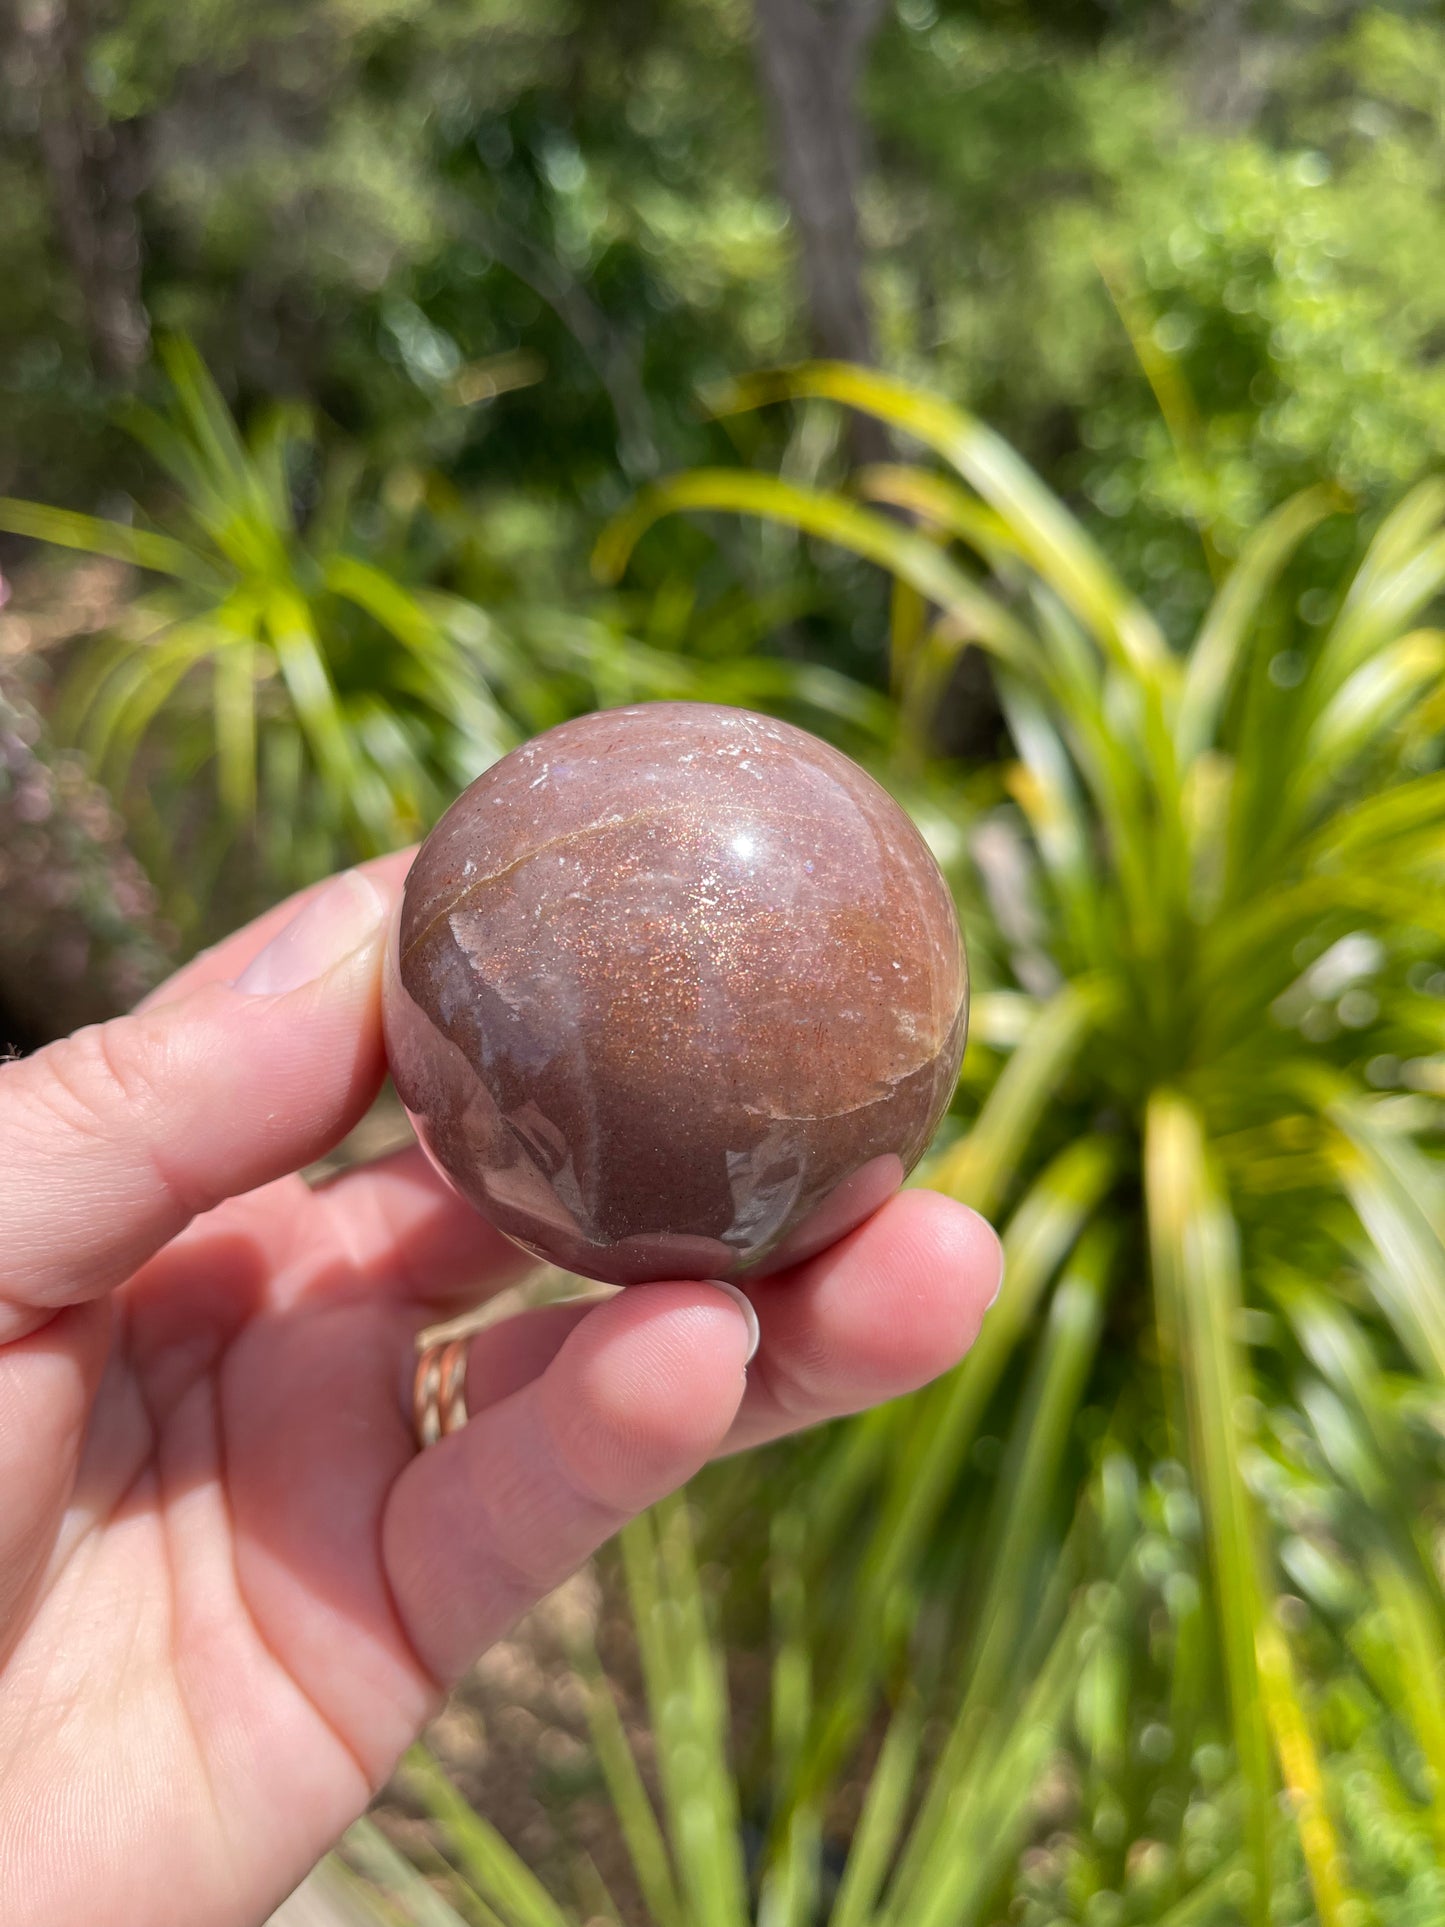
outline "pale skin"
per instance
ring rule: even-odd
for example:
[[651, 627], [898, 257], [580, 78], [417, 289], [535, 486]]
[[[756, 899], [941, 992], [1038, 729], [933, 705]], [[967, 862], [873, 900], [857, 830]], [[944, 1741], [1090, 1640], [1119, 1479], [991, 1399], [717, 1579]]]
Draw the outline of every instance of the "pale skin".
[[295, 1173], [338, 1142], [369, 1105], [383, 1073], [378, 994], [382, 943], [407, 864], [403, 855], [294, 899], [199, 959], [135, 1013], [0, 1069], [0, 1912], [12, 1927], [257, 1927], [363, 1807], [470, 1661], [635, 1513], [683, 1483], [709, 1459], [904, 1393], [953, 1365], [971, 1344], [1002, 1274], [995, 1234], [964, 1207], [920, 1190], [901, 1195], [827, 1254], [751, 1288], [762, 1346], [747, 1366], [748, 1325], [734, 1301], [706, 1283], [647, 1285], [597, 1305], [528, 1313], [474, 1339], [467, 1378], [471, 1423], [423, 1454], [413, 1439], [407, 1396], [415, 1331], [515, 1279], [517, 1256], [410, 1151], [313, 1190]]

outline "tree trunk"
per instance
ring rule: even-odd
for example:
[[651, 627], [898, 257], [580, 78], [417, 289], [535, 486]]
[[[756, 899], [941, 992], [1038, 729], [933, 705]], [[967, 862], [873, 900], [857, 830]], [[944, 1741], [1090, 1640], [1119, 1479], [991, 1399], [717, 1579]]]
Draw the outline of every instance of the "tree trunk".
[[796, 228], [813, 351], [820, 356], [868, 364], [873, 360], [872, 330], [863, 288], [858, 206], [864, 163], [864, 132], [855, 96], [867, 54], [888, 0], [836, 0], [830, 5], [811, 0], [755, 0], [758, 62], [772, 121], [779, 181]]
[[1181, 55], [1182, 96], [1192, 118], [1210, 130], [1241, 133], [1254, 123], [1270, 92], [1282, 51], [1289, 43], [1251, 23], [1249, 0], [1214, 0], [1190, 19], [1182, 40]]
[[126, 382], [146, 356], [150, 329], [140, 289], [141, 247], [135, 208], [141, 160], [137, 130], [128, 124], [111, 125], [92, 93], [85, 76], [86, 26], [81, 0], [52, 0], [21, 15], [19, 31], [28, 42], [35, 64], [39, 99], [39, 141], [60, 241], [76, 281], [91, 356], [97, 373], [109, 380]]
[[[885, 0], [754, 0], [759, 67], [772, 121], [779, 181], [797, 232], [813, 352], [869, 366], [875, 360], [871, 324], [863, 286], [863, 253], [857, 215], [867, 143], [856, 96], [869, 50], [888, 7]], [[953, 680], [933, 745], [947, 754], [980, 759], [995, 753], [1004, 727], [992, 676], [982, 651], [969, 650]], [[875, 418], [854, 414], [849, 423], [849, 448], [855, 464], [889, 460], [893, 452], [887, 428]]]

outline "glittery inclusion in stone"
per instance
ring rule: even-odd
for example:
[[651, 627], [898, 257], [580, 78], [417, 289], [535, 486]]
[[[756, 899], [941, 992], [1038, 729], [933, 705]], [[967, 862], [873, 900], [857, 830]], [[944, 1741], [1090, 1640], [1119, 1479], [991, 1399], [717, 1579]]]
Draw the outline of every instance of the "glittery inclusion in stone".
[[397, 1088], [433, 1161], [483, 1214], [528, 1251], [572, 1271], [618, 1284], [672, 1278], [737, 1278], [791, 1264], [841, 1237], [889, 1197], [925, 1149], [955, 1086], [967, 1028], [967, 968], [952, 898], [924, 841], [899, 806], [850, 759], [807, 733], [768, 717], [710, 704], [659, 703], [594, 714], [555, 728], [509, 755], [467, 788], [423, 845], [410, 872], [388, 963], [384, 1002], [387, 1047]]

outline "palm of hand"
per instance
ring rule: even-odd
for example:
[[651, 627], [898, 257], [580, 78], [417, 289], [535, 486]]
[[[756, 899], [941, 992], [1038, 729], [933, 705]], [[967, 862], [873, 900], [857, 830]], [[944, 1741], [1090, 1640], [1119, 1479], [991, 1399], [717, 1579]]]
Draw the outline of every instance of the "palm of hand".
[[[259, 1919], [278, 1896], [275, 1866], [303, 1870], [369, 1798], [422, 1721], [437, 1691], [397, 1614], [381, 1545], [385, 1501], [415, 1452], [401, 1406], [399, 1377], [418, 1318], [347, 1256], [299, 1178], [221, 1211], [182, 1238], [114, 1297], [64, 1314], [47, 1332], [48, 1424], [70, 1429], [84, 1423], [83, 1380], [107, 1352], [68, 1509], [7, 1665], [0, 1709], [0, 1774], [57, 1886], [44, 1901], [44, 1869], [30, 1868], [36, 1922], [65, 1920], [64, 1897], [79, 1887], [104, 1895], [115, 1920]], [[147, 1797], [159, 1779], [169, 1796]]]
[[[507, 1279], [511, 1258], [412, 1151], [313, 1193], [291, 1170], [340, 1137], [373, 1092], [381, 1067], [375, 991], [379, 933], [294, 992], [248, 997], [221, 987], [266, 928], [195, 966], [152, 1016], [123, 1020], [99, 1049], [80, 1040], [0, 1073], [0, 1210], [17, 1231], [0, 1256], [0, 1886], [14, 1927], [67, 1927], [102, 1915], [117, 1927], [246, 1927], [261, 1920], [362, 1807], [467, 1662], [634, 1512], [688, 1477], [708, 1457], [907, 1389], [952, 1361], [972, 1337], [998, 1270], [997, 1248], [982, 1221], [923, 1193], [900, 1198], [832, 1252], [755, 1291], [764, 1347], [744, 1381], [747, 1330], [732, 1303], [708, 1285], [651, 1286], [596, 1306], [525, 1314], [473, 1341], [468, 1378], [471, 1424], [418, 1457], [406, 1408], [413, 1335], [443, 1308]], [[54, 1195], [56, 1169], [77, 1197], [99, 1197], [94, 1225]], [[174, 1080], [188, 1068], [204, 1100], [191, 1123]], [[207, 1212], [213, 1196], [274, 1179]]]

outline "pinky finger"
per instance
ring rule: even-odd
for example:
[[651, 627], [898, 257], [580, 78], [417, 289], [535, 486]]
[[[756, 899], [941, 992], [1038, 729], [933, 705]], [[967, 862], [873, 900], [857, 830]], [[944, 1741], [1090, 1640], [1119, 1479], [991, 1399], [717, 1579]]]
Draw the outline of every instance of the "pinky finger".
[[417, 1656], [439, 1682], [450, 1683], [485, 1648], [634, 1515], [686, 1481], [715, 1453], [733, 1425], [743, 1394], [750, 1330], [738, 1307], [707, 1285], [666, 1285], [621, 1294], [582, 1317], [539, 1378], [506, 1396], [408, 1464], [391, 1489], [383, 1523], [383, 1552], [393, 1597]]

